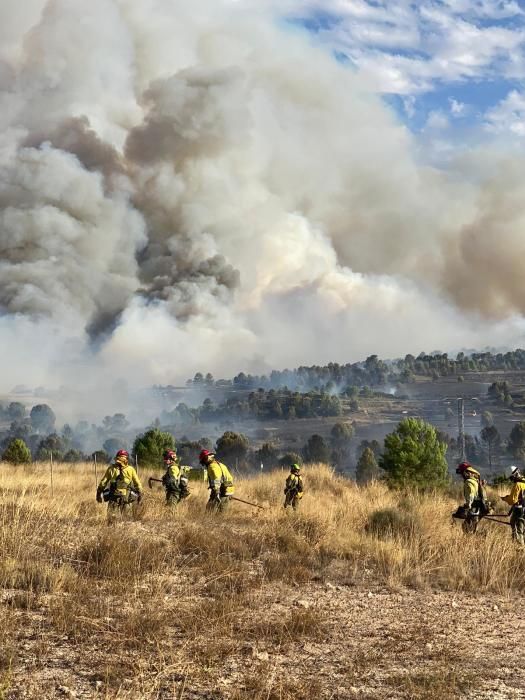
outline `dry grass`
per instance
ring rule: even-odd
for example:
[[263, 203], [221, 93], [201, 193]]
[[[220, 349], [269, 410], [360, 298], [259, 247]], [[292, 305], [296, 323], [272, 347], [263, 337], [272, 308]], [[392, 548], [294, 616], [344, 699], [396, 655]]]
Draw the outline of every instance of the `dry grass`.
[[[81, 658], [89, 660], [88, 681], [101, 697], [138, 698], [180, 697], [185, 691], [189, 671], [195, 685], [208, 688], [209, 698], [305, 699], [325, 697], [319, 681], [306, 681], [301, 672], [286, 678], [265, 671], [265, 653], [292, 655], [303, 643], [329, 644], [338, 624], [322, 606], [293, 607], [303, 586], [325, 581], [337, 586], [374, 582], [395, 589], [407, 587], [506, 593], [525, 590], [525, 554], [511, 543], [509, 528], [483, 523], [476, 537], [466, 538], [449, 517], [457, 504], [447, 494], [402, 494], [388, 491], [381, 483], [362, 488], [336, 476], [323, 465], [305, 469], [307, 491], [299, 514], [282, 510], [283, 472], [237, 482], [239, 496], [268, 505], [262, 512], [234, 502], [228, 515], [213, 517], [205, 513], [206, 490], [202, 484], [192, 484], [192, 496], [174, 511], [165, 510], [162, 491], [149, 492], [139, 520], [107, 527], [104, 507], [94, 503], [95, 481], [91, 464], [55, 465], [53, 495], [46, 467], [0, 467], [0, 591], [4, 591], [0, 622], [0, 697], [17, 698], [18, 637], [26, 639], [35, 665], [43, 667], [57, 645], [66, 645], [73, 670]], [[393, 687], [403, 687], [404, 697], [454, 697], [448, 690], [462, 687], [463, 679], [434, 677], [431, 672], [392, 677]], [[234, 655], [256, 660], [252, 674], [224, 669]], [[218, 686], [225, 673], [238, 674], [236, 687]], [[40, 697], [55, 696], [42, 686]]]

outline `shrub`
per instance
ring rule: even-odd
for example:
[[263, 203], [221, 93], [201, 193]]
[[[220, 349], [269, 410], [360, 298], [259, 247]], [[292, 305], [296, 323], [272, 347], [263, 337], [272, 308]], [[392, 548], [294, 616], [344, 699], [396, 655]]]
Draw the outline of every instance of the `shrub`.
[[419, 522], [417, 517], [411, 512], [405, 512], [395, 508], [388, 508], [375, 511], [369, 518], [366, 527], [367, 533], [381, 539], [385, 539], [398, 538], [406, 540], [410, 540], [419, 528]]
[[293, 464], [297, 464], [302, 465], [302, 459], [299, 454], [293, 452], [289, 452], [282, 456], [279, 460], [279, 465], [282, 467], [289, 468]]
[[13, 464], [22, 464], [31, 462], [31, 453], [25, 442], [21, 439], [12, 439], [9, 443], [2, 456], [3, 460]]

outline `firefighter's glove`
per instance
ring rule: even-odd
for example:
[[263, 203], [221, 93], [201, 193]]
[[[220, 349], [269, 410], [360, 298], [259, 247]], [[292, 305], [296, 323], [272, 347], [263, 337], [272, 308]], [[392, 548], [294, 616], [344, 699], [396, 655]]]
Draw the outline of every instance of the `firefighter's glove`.
[[143, 497], [143, 495], [140, 491], [137, 495], [137, 503], [141, 504]]
[[97, 489], [96, 495], [96, 499], [98, 503], [102, 503], [103, 501], [103, 493], [101, 489]]

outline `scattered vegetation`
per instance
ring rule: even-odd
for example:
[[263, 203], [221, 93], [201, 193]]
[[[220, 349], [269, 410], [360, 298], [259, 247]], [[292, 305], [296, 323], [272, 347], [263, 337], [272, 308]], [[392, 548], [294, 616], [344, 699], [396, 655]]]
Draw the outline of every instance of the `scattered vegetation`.
[[[236, 503], [226, 517], [218, 519], [204, 513], [205, 485], [192, 484], [192, 496], [174, 512], [165, 511], [162, 494], [149, 493], [139, 520], [106, 527], [104, 508], [95, 504], [92, 464], [55, 464], [53, 496], [48, 472], [40, 467], [2, 465], [0, 480], [0, 587], [3, 591], [0, 675], [9, 688], [26, 681], [17, 650], [21, 640], [43, 667], [57, 640], [66, 640], [72, 669], [80, 658], [89, 658], [89, 675], [107, 697], [141, 698], [176, 697], [185, 683], [204, 688], [219, 688], [227, 668], [232, 673], [231, 659], [247, 672], [216, 698], [321, 698], [330, 684], [316, 673], [307, 680], [293, 662], [284, 675], [263, 675], [270, 654], [293, 660], [305, 644], [336, 645], [340, 621], [328, 597], [317, 603], [307, 594], [313, 585], [365, 587], [372, 583], [395, 590], [404, 587], [503, 593], [524, 592], [525, 553], [515, 549], [505, 528], [486, 529], [471, 548], [449, 516], [457, 503], [444, 492], [426, 493], [392, 490], [382, 481], [359, 487], [324, 466], [305, 465], [306, 493], [300, 513], [288, 514], [281, 509], [284, 471], [237, 481], [238, 492], [244, 499], [261, 502], [267, 510], [255, 511]], [[426, 668], [417, 673], [387, 676], [387, 687], [409, 689], [413, 697], [432, 697], [432, 691], [453, 698], [449, 686], [460, 690], [469, 681], [450, 668], [450, 683], [441, 686], [436, 669]], [[367, 676], [364, 660], [353, 662], [348, 684]]]

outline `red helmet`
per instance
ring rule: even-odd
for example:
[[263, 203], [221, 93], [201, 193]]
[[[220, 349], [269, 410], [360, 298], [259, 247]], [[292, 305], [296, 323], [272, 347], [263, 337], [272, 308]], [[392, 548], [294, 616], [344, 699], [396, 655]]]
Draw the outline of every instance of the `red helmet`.
[[465, 460], [464, 462], [460, 463], [456, 469], [456, 473], [460, 474], [469, 469], [473, 466]]
[[203, 449], [200, 454], [199, 457], [199, 462], [204, 462], [208, 457], [213, 456], [214, 456], [215, 453], [205, 449]]
[[116, 458], [123, 457], [125, 457], [129, 459], [129, 453], [125, 450], [119, 450], [116, 455]]
[[163, 454], [163, 458], [166, 462], [168, 460], [172, 460], [176, 459], [176, 452], [173, 450], [165, 450]]

